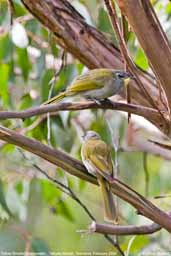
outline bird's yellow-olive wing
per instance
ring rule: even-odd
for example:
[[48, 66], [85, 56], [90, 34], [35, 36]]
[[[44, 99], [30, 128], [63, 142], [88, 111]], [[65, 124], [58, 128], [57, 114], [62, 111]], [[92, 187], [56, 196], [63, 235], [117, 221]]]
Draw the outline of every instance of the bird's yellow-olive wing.
[[87, 74], [85, 74], [81, 75], [77, 77], [67, 89], [68, 92], [81, 92], [95, 89], [99, 89], [105, 86], [106, 82], [108, 82], [111, 77], [112, 74], [110, 70], [104, 69], [97, 69], [89, 71]]
[[93, 149], [89, 155], [89, 159], [93, 166], [95, 166], [99, 171], [108, 175], [111, 175], [113, 172], [113, 168], [111, 156], [109, 147], [103, 142], [103, 141], [100, 140], [96, 141], [94, 147], [91, 149]]

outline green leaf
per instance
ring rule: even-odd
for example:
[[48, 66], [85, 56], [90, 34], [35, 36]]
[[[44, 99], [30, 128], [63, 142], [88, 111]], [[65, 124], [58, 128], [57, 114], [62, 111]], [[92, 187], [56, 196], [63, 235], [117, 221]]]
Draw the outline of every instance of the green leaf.
[[48, 95], [49, 93], [50, 87], [49, 83], [52, 78], [54, 75], [54, 71], [49, 69], [50, 70], [45, 70], [43, 74], [42, 73], [41, 89], [41, 95], [42, 101], [44, 101], [48, 99]]
[[37, 72], [37, 77], [38, 79], [42, 77], [42, 73], [43, 73], [46, 67], [45, 66], [45, 51], [42, 51], [40, 57], [37, 58], [36, 66]]
[[132, 253], [136, 253], [141, 251], [144, 247], [148, 245], [150, 241], [149, 237], [145, 235], [141, 235], [137, 236], [127, 237], [125, 242], [122, 244], [122, 248], [125, 252], [125, 255], [132, 255]]
[[79, 190], [80, 192], [84, 190], [86, 186], [87, 183], [83, 180], [81, 178], [79, 181]]
[[27, 51], [27, 49], [26, 48], [22, 49], [24, 48], [17, 48], [17, 54], [18, 60], [18, 64], [21, 69], [24, 80], [27, 81], [28, 79], [29, 74], [31, 67], [31, 65]]
[[[43, 207], [43, 203], [42, 192], [41, 183], [39, 179], [33, 178], [35, 179], [32, 179], [29, 185], [29, 190], [30, 188], [29, 195], [29, 199], [27, 205], [27, 218], [26, 222], [27, 228], [29, 231], [29, 232], [33, 232], [34, 229], [36, 225], [39, 220], [39, 218], [41, 214]], [[40, 212], [39, 214], [37, 213]]]
[[66, 66], [61, 72], [59, 76], [59, 78], [56, 82], [55, 87], [56, 90], [57, 88], [57, 93], [62, 90], [63, 90], [69, 85], [70, 85], [73, 80], [78, 74], [77, 70], [75, 66], [76, 65], [70, 64]]
[[41, 184], [42, 190], [43, 199], [49, 204], [55, 204], [57, 199], [59, 199], [61, 196], [61, 191], [56, 188], [54, 184], [53, 184], [47, 180], [41, 180]]
[[58, 214], [60, 214], [68, 220], [72, 222], [74, 221], [74, 218], [66, 202], [62, 200], [60, 200], [57, 205], [56, 209]]
[[7, 35], [1, 36], [0, 39], [0, 60], [2, 60], [2, 58], [5, 62], [10, 61], [11, 61], [12, 56], [13, 46], [12, 42], [9, 38], [9, 37], [8, 33]]
[[34, 238], [31, 242], [31, 246], [32, 250], [36, 253], [43, 253], [43, 255], [48, 255], [46, 256], [50, 255], [50, 254], [47, 244], [43, 240], [38, 238]]
[[103, 31], [106, 32], [110, 32], [112, 28], [111, 29], [111, 24], [107, 13], [102, 6], [99, 10], [98, 23], [98, 28]]
[[19, 182], [15, 185], [15, 188], [18, 193], [18, 194], [22, 194], [23, 192], [23, 183], [21, 181]]
[[166, 14], [171, 14], [171, 3], [168, 3], [166, 6], [165, 10]]
[[19, 105], [19, 109], [21, 110], [31, 107], [33, 103], [33, 101], [29, 93], [28, 93], [24, 95], [23, 95], [20, 101]]
[[5, 211], [10, 215], [8, 216], [12, 216], [12, 214], [8, 207], [8, 205], [7, 205], [4, 192], [3, 185], [2, 181], [0, 179], [0, 204]]
[[0, 94], [2, 98], [4, 108], [6, 108], [8, 105], [9, 96], [8, 93], [8, 86], [9, 70], [9, 66], [7, 64], [3, 64], [1, 65], [0, 66], [0, 81], [1, 87]]
[[9, 144], [5, 144], [2, 149], [2, 152], [6, 154], [14, 152], [15, 148], [16, 148], [15, 145]]
[[18, 16], [23, 16], [26, 14], [26, 10], [27, 9], [23, 8], [23, 6], [20, 0], [16, 0], [14, 1], [15, 3], [15, 15]]
[[140, 48], [139, 48], [136, 55], [135, 60], [134, 60], [136, 64], [137, 65], [143, 69], [143, 70], [147, 70], [149, 68], [148, 61], [142, 49]]
[[107, 35], [106, 36], [110, 38], [110, 40], [114, 41], [114, 44], [117, 45], [117, 42], [115, 34], [114, 35], [112, 27], [107, 12], [103, 9], [105, 8], [100, 8], [99, 11], [98, 22], [98, 26], [97, 26], [99, 30], [105, 32], [103, 33]]

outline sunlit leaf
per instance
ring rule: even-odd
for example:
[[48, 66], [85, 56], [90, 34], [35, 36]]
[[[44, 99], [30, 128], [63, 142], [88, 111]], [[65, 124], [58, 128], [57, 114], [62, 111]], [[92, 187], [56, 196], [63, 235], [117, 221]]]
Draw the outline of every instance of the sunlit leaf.
[[14, 152], [14, 151], [16, 147], [14, 145], [10, 144], [5, 144], [3, 147], [2, 152], [8, 154]]
[[7, 107], [9, 98], [8, 91], [8, 86], [9, 70], [9, 66], [7, 64], [3, 64], [1, 65], [0, 66], [0, 78], [1, 84], [0, 82], [1, 86], [0, 95], [2, 99], [3, 105], [5, 107]]
[[13, 48], [11, 40], [9, 39], [9, 35], [7, 34], [2, 35], [4, 36], [0, 36], [0, 60], [2, 59], [6, 62], [11, 61]]
[[30, 94], [26, 93], [28, 94], [23, 95], [20, 102], [19, 109], [21, 110], [26, 109], [32, 106], [32, 102], [33, 102], [31, 97]]
[[79, 191], [83, 191], [84, 190], [86, 186], [86, 182], [85, 181], [80, 179], [79, 182]]
[[59, 199], [61, 195], [61, 191], [55, 187], [56, 186], [47, 180], [41, 180], [42, 192], [43, 198], [49, 205], [54, 204], [55, 204], [58, 199]]
[[136, 56], [134, 60], [136, 64], [140, 67], [145, 70], [147, 70], [149, 67], [148, 61], [142, 49], [140, 47], [137, 52]]

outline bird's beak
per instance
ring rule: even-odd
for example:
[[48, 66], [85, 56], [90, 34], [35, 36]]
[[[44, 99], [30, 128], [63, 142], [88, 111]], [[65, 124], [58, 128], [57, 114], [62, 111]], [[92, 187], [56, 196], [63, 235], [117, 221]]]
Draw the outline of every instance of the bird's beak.
[[134, 80], [137, 78], [135, 76], [128, 72], [127, 71], [124, 81], [125, 86], [127, 86], [132, 78]]
[[81, 135], [81, 138], [84, 140], [86, 134], [82, 134], [84, 135]]
[[126, 78], [124, 80], [124, 84], [126, 87], [129, 83], [131, 79], [130, 77]]

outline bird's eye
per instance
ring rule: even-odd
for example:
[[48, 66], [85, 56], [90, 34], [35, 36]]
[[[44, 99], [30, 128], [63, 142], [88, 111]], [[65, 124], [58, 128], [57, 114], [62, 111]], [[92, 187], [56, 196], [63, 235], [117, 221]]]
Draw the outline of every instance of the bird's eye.
[[124, 78], [125, 77], [124, 74], [118, 74], [118, 78]]

